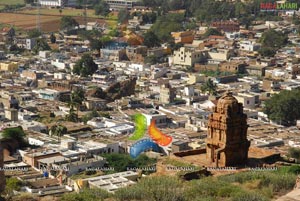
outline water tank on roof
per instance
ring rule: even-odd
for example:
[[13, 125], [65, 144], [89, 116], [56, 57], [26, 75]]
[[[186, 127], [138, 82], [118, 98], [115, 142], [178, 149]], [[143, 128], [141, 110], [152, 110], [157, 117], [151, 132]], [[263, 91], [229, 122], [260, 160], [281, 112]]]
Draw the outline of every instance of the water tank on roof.
[[49, 177], [49, 174], [46, 170], [43, 174], [44, 177], [47, 178]]

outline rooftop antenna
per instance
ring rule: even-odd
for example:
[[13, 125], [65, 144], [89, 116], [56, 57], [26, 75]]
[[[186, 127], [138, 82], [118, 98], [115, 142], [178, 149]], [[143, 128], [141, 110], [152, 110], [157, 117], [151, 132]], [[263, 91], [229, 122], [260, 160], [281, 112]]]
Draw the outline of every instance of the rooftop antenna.
[[40, 18], [40, 1], [39, 0], [35, 0], [35, 2], [34, 2], [36, 5], [37, 10], [36, 21], [36, 29], [40, 31], [41, 31]]

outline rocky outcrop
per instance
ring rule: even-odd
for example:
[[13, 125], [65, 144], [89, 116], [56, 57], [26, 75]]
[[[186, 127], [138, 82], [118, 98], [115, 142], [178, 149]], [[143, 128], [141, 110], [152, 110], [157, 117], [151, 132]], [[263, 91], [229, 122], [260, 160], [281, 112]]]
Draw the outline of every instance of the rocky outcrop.
[[119, 99], [123, 97], [133, 95], [135, 91], [135, 87], [137, 78], [135, 77], [134, 77], [123, 81], [117, 82], [113, 84], [104, 91], [100, 88], [93, 89], [90, 91], [89, 91], [87, 95], [90, 96], [99, 98], [104, 99], [110, 102], [115, 101], [113, 100]]

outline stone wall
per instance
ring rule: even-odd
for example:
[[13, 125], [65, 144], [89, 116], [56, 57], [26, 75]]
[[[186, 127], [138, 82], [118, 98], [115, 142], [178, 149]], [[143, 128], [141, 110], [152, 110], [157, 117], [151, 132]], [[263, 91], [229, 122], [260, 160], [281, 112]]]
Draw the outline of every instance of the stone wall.
[[203, 154], [206, 153], [206, 149], [196, 149], [194, 150], [190, 150], [178, 152], [173, 153], [175, 156], [180, 157], [188, 156], [193, 155]]

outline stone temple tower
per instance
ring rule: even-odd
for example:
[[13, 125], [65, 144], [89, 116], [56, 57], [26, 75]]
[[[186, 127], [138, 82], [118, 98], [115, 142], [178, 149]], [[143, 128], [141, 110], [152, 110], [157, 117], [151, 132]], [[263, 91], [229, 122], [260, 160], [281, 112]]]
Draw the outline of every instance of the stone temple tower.
[[0, 192], [2, 192], [4, 190], [5, 186], [5, 178], [3, 169], [4, 163], [4, 158], [3, 160], [4, 156], [3, 153], [3, 149], [1, 145], [1, 141], [0, 144]]
[[247, 139], [247, 130], [248, 126], [246, 121], [247, 117], [243, 112], [243, 107], [241, 103], [238, 103], [237, 99], [232, 96], [232, 93], [228, 92], [219, 99], [217, 105], [214, 109], [214, 113], [209, 116], [208, 129], [208, 135], [206, 141], [206, 155], [208, 162], [210, 162], [212, 167], [220, 167], [233, 166], [246, 163], [248, 158], [248, 151], [251, 143]]

